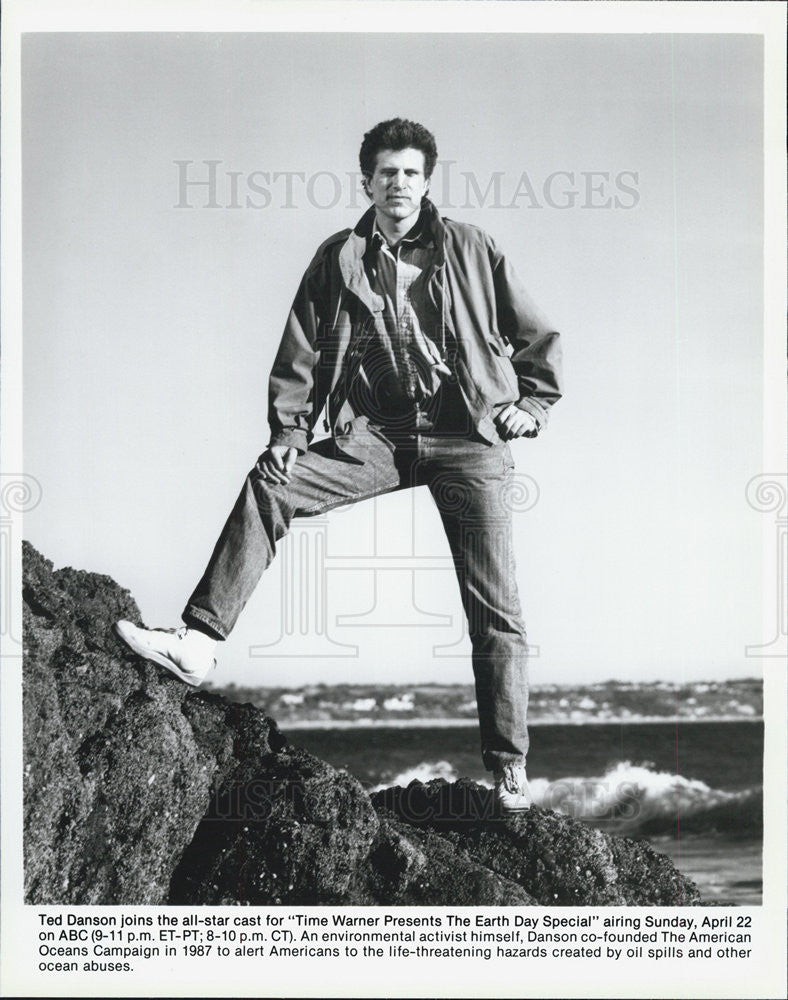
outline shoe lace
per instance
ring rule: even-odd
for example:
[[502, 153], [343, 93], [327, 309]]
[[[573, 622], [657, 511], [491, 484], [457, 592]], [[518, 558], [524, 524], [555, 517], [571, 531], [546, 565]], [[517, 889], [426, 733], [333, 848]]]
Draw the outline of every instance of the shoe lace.
[[178, 628], [160, 628], [156, 627], [149, 630], [151, 631], [171, 635], [173, 635], [179, 639], [184, 639], [186, 636], [187, 626], [182, 626]]
[[511, 761], [504, 764], [502, 769], [503, 773], [503, 784], [507, 791], [513, 794], [518, 794], [522, 792], [522, 788], [524, 775], [524, 766], [515, 761]]

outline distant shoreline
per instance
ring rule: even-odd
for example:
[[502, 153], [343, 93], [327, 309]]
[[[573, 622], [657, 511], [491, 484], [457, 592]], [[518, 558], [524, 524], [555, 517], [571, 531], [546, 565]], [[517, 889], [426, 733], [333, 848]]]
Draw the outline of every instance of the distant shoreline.
[[[367, 718], [355, 720], [301, 720], [292, 722], [276, 720], [280, 730], [340, 729], [362, 729], [449, 728], [473, 727], [478, 726], [478, 720], [466, 718], [449, 719], [441, 718], [394, 719], [376, 720]], [[712, 716], [701, 718], [691, 718], [656, 716], [619, 719], [582, 719], [548, 718], [529, 720], [529, 727], [548, 725], [582, 726], [587, 725], [629, 725], [663, 723], [669, 724], [688, 723], [763, 722], [763, 717]]]

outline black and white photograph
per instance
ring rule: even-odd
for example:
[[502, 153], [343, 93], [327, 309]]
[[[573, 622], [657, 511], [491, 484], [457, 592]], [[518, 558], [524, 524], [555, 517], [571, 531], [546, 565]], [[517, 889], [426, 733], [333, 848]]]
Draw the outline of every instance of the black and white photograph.
[[206, 5], [206, 11], [136, 4], [108, 16], [26, 20], [19, 3], [4, 17], [3, 352], [3, 993], [33, 996], [545, 996], [694, 996], [779, 996], [784, 988], [786, 563], [784, 259], [784, 114], [780, 4], [704, 4], [679, 28], [678, 4], [356, 3]]

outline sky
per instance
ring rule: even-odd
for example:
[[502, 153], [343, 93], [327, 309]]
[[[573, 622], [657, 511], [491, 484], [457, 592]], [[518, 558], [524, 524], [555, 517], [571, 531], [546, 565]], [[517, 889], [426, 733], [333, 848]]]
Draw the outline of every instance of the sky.
[[[762, 47], [757, 35], [167, 34], [27, 34], [22, 62], [24, 466], [41, 486], [41, 502], [25, 516], [24, 535], [54, 563], [109, 574], [132, 592], [148, 625], [176, 625], [247, 472], [267, 444], [267, 376], [297, 284], [320, 241], [355, 222], [367, 205], [358, 185], [358, 146], [373, 123], [397, 115], [421, 121], [436, 134], [440, 159], [431, 193], [443, 215], [481, 226], [493, 236], [564, 340], [566, 390], [543, 435], [512, 445], [525, 509], [515, 514], [516, 558], [536, 684], [631, 680], [672, 682], [759, 675], [761, 662], [744, 650], [771, 637], [765, 634], [763, 515], [746, 502], [747, 484], [763, 470]], [[300, 520], [224, 646], [216, 682], [297, 686], [305, 683], [471, 681], [469, 646], [440, 521], [425, 489], [366, 502], [317, 520]]]

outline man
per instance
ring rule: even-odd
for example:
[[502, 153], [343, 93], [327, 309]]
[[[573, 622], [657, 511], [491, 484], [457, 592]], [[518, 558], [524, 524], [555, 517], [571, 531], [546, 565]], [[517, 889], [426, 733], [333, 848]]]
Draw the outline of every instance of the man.
[[[545, 424], [550, 407], [560, 396], [558, 335], [530, 301], [502, 253], [481, 229], [442, 218], [426, 195], [438, 154], [432, 134], [420, 124], [393, 118], [366, 133], [359, 153], [364, 189], [372, 204], [353, 230], [337, 233], [321, 245], [301, 281], [272, 369], [269, 386], [270, 443], [247, 478], [202, 577], [183, 611], [185, 626], [177, 630], [140, 629], [128, 622], [117, 623], [117, 632], [135, 652], [166, 667], [185, 682], [198, 686], [213, 667], [216, 641], [226, 638], [294, 516], [306, 516], [393, 490], [426, 484], [437, 504], [452, 554], [469, 625], [484, 765], [494, 773], [496, 803], [505, 812], [525, 811], [531, 804], [526, 777], [527, 645], [516, 583], [508, 492], [514, 471], [508, 440], [535, 436]], [[313, 431], [324, 409], [329, 439], [313, 442]]]

